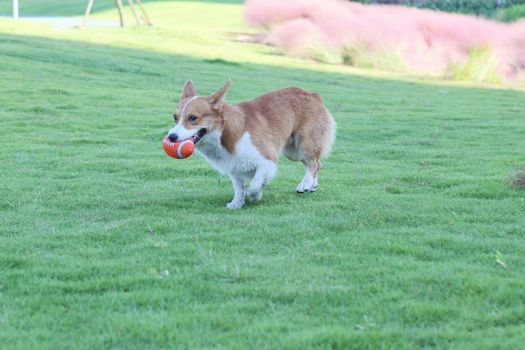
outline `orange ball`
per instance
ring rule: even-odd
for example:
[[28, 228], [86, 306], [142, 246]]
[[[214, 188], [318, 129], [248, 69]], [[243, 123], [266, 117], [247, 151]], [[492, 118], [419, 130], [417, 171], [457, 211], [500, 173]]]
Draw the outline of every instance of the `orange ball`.
[[166, 153], [171, 157], [179, 159], [184, 159], [192, 155], [194, 151], [194, 144], [191, 138], [186, 139], [174, 142], [171, 142], [166, 135], [163, 140], [163, 148]]

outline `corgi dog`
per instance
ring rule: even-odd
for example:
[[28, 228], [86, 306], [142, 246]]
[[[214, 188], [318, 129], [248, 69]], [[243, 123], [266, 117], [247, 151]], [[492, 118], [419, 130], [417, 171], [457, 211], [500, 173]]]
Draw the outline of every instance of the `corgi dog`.
[[174, 114], [175, 126], [169, 130], [168, 138], [173, 142], [183, 139], [192, 138], [196, 151], [200, 154], [219, 172], [230, 177], [234, 192], [233, 200], [226, 205], [230, 209], [238, 209], [244, 206], [245, 198], [253, 202], [261, 200], [263, 187], [276, 175], [278, 158], [282, 152], [291, 160], [304, 162], [306, 173], [296, 188], [297, 193], [315, 192], [319, 183], [317, 179], [320, 166], [320, 158], [328, 154], [335, 137], [336, 124], [331, 114], [324, 105], [320, 95], [293, 87], [267, 93], [252, 100], [235, 104], [225, 103], [225, 97], [230, 85], [230, 79], [225, 85], [213, 94], [206, 96], [198, 96], [191, 80], [185, 83], [179, 103]]

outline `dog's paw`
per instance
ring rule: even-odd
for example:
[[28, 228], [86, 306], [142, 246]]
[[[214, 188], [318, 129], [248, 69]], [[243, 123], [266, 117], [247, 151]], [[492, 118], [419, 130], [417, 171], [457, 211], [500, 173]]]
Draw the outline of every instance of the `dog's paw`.
[[244, 201], [238, 201], [232, 200], [231, 202], [227, 203], [226, 207], [229, 209], [241, 209], [244, 205]]
[[251, 202], [257, 202], [261, 200], [262, 198], [262, 191], [248, 191], [247, 196], [248, 200]]
[[303, 180], [296, 188], [296, 191], [297, 193], [314, 192], [317, 190], [317, 184], [313, 181], [307, 181]]

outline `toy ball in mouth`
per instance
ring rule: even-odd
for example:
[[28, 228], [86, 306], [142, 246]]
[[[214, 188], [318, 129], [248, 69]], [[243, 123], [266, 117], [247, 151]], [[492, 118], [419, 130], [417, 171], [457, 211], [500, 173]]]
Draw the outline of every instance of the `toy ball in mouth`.
[[195, 146], [193, 140], [190, 138], [173, 142], [169, 140], [168, 136], [165, 136], [163, 140], [163, 148], [166, 153], [171, 157], [178, 159], [184, 159], [189, 157], [193, 154]]

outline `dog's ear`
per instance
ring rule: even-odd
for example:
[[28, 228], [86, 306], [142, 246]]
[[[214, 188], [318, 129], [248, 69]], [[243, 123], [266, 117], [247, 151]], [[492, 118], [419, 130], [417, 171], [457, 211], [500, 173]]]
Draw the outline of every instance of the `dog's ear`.
[[224, 103], [224, 99], [226, 94], [229, 89], [231, 83], [231, 79], [228, 79], [224, 86], [221, 88], [216, 92], [209, 97], [211, 97], [211, 101], [212, 109], [220, 111], [222, 108]]
[[196, 92], [193, 84], [191, 80], [187, 80], [184, 86], [181, 97], [181, 101], [189, 97], [192, 97], [196, 95]]

